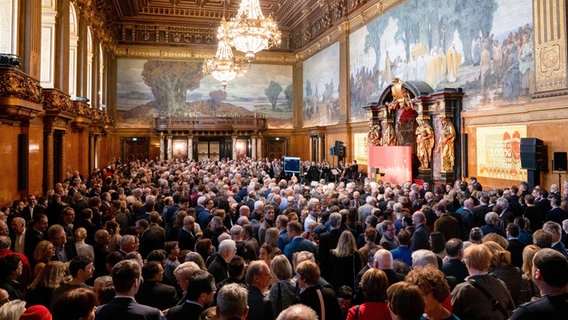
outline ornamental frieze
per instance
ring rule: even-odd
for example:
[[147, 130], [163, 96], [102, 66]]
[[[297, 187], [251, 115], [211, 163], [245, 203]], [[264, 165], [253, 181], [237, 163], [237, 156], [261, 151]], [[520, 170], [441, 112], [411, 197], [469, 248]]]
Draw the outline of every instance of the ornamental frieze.
[[0, 97], [5, 98], [18, 98], [32, 103], [39, 104], [42, 102], [42, 89], [40, 86], [38, 81], [28, 76], [19, 70], [11, 67], [0, 67]]

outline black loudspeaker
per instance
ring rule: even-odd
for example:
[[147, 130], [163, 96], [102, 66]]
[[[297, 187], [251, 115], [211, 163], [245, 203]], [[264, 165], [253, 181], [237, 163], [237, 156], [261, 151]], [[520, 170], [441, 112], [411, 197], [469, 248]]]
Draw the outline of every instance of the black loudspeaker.
[[27, 134], [19, 134], [18, 137], [18, 190], [26, 190], [28, 187], [28, 182], [29, 160], [29, 138]]
[[467, 149], [468, 141], [468, 136], [465, 132], [461, 136], [461, 158], [462, 176], [464, 177], [468, 177], [468, 147]]
[[335, 141], [335, 154], [340, 157], [344, 157], [345, 155], [343, 146], [343, 142], [341, 141]]
[[521, 168], [529, 170], [542, 170], [547, 171], [547, 155], [546, 148], [542, 140], [535, 138], [521, 138], [520, 148], [521, 164]]
[[567, 152], [554, 152], [553, 170], [556, 171], [566, 171], [568, 170], [567, 159]]

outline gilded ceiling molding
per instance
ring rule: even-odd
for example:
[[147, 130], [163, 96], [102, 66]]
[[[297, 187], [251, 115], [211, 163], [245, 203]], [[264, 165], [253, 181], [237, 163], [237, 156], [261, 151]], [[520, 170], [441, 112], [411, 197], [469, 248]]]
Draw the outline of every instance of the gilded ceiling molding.
[[[150, 47], [146, 46], [133, 46], [121, 45], [116, 48], [114, 53], [118, 57], [127, 58], [132, 58], [155, 59], [159, 58], [164, 59], [182, 59], [187, 60], [202, 61], [207, 58], [212, 58], [215, 54], [215, 50], [211, 48], [204, 49], [203, 46], [192, 48], [159, 47], [155, 46]], [[271, 51], [262, 51], [254, 58], [254, 63], [277, 64], [281, 64], [285, 65], [294, 64], [297, 60], [294, 54], [290, 53]], [[244, 56], [237, 55], [237, 58], [244, 58]]]
[[86, 20], [93, 30], [93, 36], [96, 36], [100, 41], [103, 47], [107, 51], [113, 51], [117, 43], [113, 34], [115, 34], [111, 28], [113, 24], [107, 23], [107, 19], [103, 11], [108, 10], [104, 5], [109, 5], [104, 2], [99, 2], [98, 5], [96, 0], [71, 0], [75, 5], [78, 15], [82, 18]]

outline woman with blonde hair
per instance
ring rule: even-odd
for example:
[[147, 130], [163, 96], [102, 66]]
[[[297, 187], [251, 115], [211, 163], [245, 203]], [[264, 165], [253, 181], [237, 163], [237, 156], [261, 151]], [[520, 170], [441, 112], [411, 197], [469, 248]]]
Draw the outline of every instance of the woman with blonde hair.
[[535, 245], [526, 245], [523, 250], [522, 255], [523, 262], [521, 270], [523, 271], [522, 278], [522, 283], [521, 287], [520, 300], [531, 301], [533, 297], [540, 297], [540, 292], [539, 288], [535, 284], [532, 275], [533, 257], [541, 248]]
[[41, 240], [37, 245], [34, 251], [33, 255], [36, 265], [35, 265], [33, 274], [35, 280], [41, 272], [41, 271], [45, 266], [55, 255], [55, 249], [52, 243], [46, 240]]
[[273, 227], [266, 229], [264, 243], [267, 244], [272, 247], [276, 247], [279, 239], [279, 231], [277, 228]]
[[329, 279], [327, 279], [333, 286], [336, 291], [341, 285], [346, 285], [354, 289], [357, 275], [361, 269], [361, 260], [357, 248], [355, 239], [353, 235], [350, 231], [345, 230], [341, 234], [336, 248], [331, 250], [328, 263], [329, 271]]
[[49, 309], [53, 292], [60, 286], [65, 283], [65, 276], [68, 266], [67, 264], [59, 261], [50, 261], [45, 266], [41, 272], [28, 288], [28, 292], [27, 301], [29, 306], [39, 304], [44, 305]]
[[490, 274], [503, 281], [509, 290], [516, 306], [528, 301], [520, 301], [521, 286], [522, 280], [522, 274], [520, 269], [512, 265], [511, 260], [511, 253], [503, 248], [501, 245], [493, 241], [487, 241], [481, 244], [485, 246], [491, 251], [493, 255], [490, 268]]
[[84, 256], [88, 258], [92, 261], [94, 261], [94, 250], [93, 246], [86, 243], [85, 244], [85, 240], [87, 236], [87, 232], [85, 228], [80, 227], [75, 230], [75, 245], [77, 253], [80, 256]]
[[360, 319], [363, 320], [367, 319], [390, 320], [391, 317], [386, 300], [387, 296], [388, 279], [384, 271], [375, 268], [371, 268], [364, 273], [361, 279], [360, 284], [366, 302], [360, 305], [354, 306], [349, 309], [346, 320]]
[[279, 255], [273, 258], [270, 265], [271, 271], [277, 281], [270, 289], [269, 298], [272, 303], [274, 315], [276, 318], [280, 313], [280, 312], [292, 305], [299, 302], [299, 298], [296, 294], [296, 287], [292, 280], [292, 267], [288, 259], [283, 255]]

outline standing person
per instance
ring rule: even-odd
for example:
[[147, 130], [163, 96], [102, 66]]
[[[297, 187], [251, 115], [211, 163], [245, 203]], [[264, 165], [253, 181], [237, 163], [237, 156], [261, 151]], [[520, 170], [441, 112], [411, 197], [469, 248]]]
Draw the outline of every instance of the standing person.
[[247, 304], [247, 296], [248, 294], [247, 289], [238, 284], [234, 283], [223, 286], [218, 293], [216, 302], [216, 312], [219, 320], [244, 320], [248, 316], [249, 308]]
[[78, 288], [66, 292], [55, 300], [52, 309], [53, 319], [60, 320], [70, 320], [83, 319], [90, 320], [95, 318], [95, 311], [98, 304], [97, 297], [92, 290], [82, 288]]
[[292, 264], [293, 258], [294, 253], [302, 251], [307, 251], [311, 252], [315, 254], [317, 249], [316, 245], [312, 242], [302, 237], [302, 227], [300, 223], [296, 221], [291, 221], [287, 226], [288, 235], [292, 241], [284, 247], [284, 254]]
[[64, 276], [65, 278], [65, 272], [67, 268], [67, 264], [59, 261], [49, 261], [29, 287], [26, 299], [29, 306], [32, 305], [40, 304], [49, 308], [50, 307], [53, 293], [56, 289], [65, 283]]
[[97, 309], [95, 316], [95, 320], [113, 320], [117, 319], [126, 320], [134, 319], [157, 320], [161, 319], [161, 313], [158, 309], [139, 304], [134, 300], [134, 296], [138, 290], [141, 283], [141, 270], [139, 265], [136, 261], [130, 260], [124, 260], [117, 263], [113, 268], [111, 273], [116, 292], [116, 296], [111, 301]]
[[322, 287], [318, 284], [320, 277], [320, 270], [318, 266], [314, 261], [306, 260], [297, 265], [296, 270], [298, 287], [300, 288], [300, 302], [316, 311], [319, 319], [332, 320], [339, 320], [343, 315], [333, 289], [326, 287]]
[[195, 320], [200, 319], [201, 314], [213, 300], [216, 290], [216, 288], [213, 276], [209, 272], [202, 270], [197, 270], [192, 276], [190, 281], [191, 285], [191, 290], [188, 291], [186, 299], [182, 305], [176, 306], [168, 310], [166, 318], [169, 320]]
[[429, 266], [414, 268], [406, 277], [406, 281], [418, 286], [422, 294], [424, 301], [425, 309], [424, 311], [427, 316], [427, 319], [436, 320], [460, 320], [457, 317], [444, 307], [442, 303], [447, 299], [450, 294], [450, 289], [447, 281], [444, 275], [437, 267], [428, 265]]
[[292, 274], [292, 267], [287, 258], [283, 255], [277, 255], [272, 261], [270, 266], [272, 274], [278, 279], [278, 282], [271, 287], [269, 296], [273, 309], [275, 318], [285, 309], [299, 301], [299, 300], [296, 294], [296, 286], [291, 282]]
[[429, 235], [430, 231], [426, 225], [426, 220], [425, 215], [421, 212], [415, 212], [412, 216], [412, 222], [416, 229], [412, 235], [410, 245], [410, 250], [415, 251], [421, 249], [429, 249]]
[[135, 296], [135, 299], [142, 304], [156, 308], [160, 310], [165, 310], [174, 306], [178, 300], [176, 289], [173, 286], [162, 283], [164, 275], [164, 270], [160, 262], [154, 261], [149, 261], [142, 268], [142, 276], [144, 280]]
[[353, 234], [349, 231], [345, 230], [341, 234], [336, 248], [331, 250], [329, 261], [330, 271], [328, 278], [336, 291], [338, 288], [345, 284], [353, 289], [355, 288], [355, 279], [361, 267], [361, 261], [358, 252]]
[[537, 252], [533, 259], [532, 276], [541, 293], [541, 298], [535, 301], [524, 304], [518, 307], [513, 313], [510, 320], [530, 319], [562, 319], [566, 317], [566, 310], [568, 310], [568, 259], [560, 253], [553, 249], [546, 248]]
[[400, 282], [392, 285], [387, 289], [388, 303], [391, 314], [392, 320], [417, 320], [422, 318], [425, 307], [423, 298], [420, 290], [417, 286], [406, 282]]
[[388, 280], [386, 275], [383, 271], [373, 268], [364, 273], [360, 283], [365, 299], [365, 303], [350, 308], [347, 315], [347, 320], [361, 319], [362, 320], [368, 319], [385, 320], [390, 320], [391, 316], [386, 301], [386, 295], [388, 284]]
[[272, 307], [272, 304], [266, 295], [269, 286], [272, 278], [272, 276], [269, 268], [264, 261], [257, 261], [259, 260], [251, 262], [249, 266], [246, 275], [246, 282], [248, 286], [248, 305], [250, 309], [247, 320], [255, 320], [274, 319], [274, 315]]
[[[452, 299], [453, 312], [462, 319], [482, 320], [485, 319], [507, 319], [510, 315], [514, 308], [514, 303], [510, 293], [505, 284], [500, 280], [488, 274], [488, 271], [491, 263], [492, 255], [491, 251], [483, 245], [474, 244], [465, 249], [464, 256], [464, 260], [470, 276], [464, 282], [457, 285], [451, 293]], [[491, 302], [497, 300], [497, 305]]]

